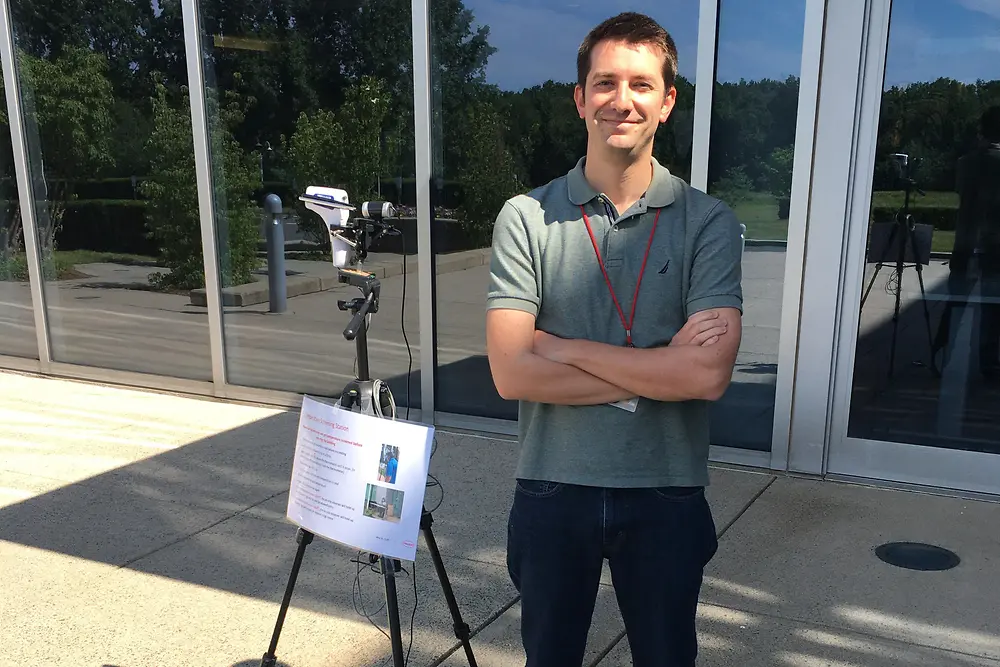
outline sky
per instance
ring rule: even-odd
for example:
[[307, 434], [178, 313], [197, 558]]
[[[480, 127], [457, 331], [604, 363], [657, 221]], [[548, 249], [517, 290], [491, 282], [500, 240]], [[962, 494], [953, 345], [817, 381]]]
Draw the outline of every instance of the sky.
[[[575, 53], [588, 30], [608, 16], [628, 10], [650, 14], [670, 32], [678, 46], [680, 73], [693, 81], [696, 67], [699, 0], [609, 0], [598, 4], [588, 0], [464, 0], [478, 24], [490, 26], [490, 43], [498, 49], [487, 65], [487, 80], [506, 90], [519, 90], [550, 80], [575, 81]], [[895, 0], [890, 27], [890, 43], [886, 69], [886, 87], [947, 77], [969, 82], [1000, 78], [1000, 0]], [[768, 78], [781, 80], [799, 74], [806, 0], [722, 0], [719, 21], [718, 80], [727, 82]]]

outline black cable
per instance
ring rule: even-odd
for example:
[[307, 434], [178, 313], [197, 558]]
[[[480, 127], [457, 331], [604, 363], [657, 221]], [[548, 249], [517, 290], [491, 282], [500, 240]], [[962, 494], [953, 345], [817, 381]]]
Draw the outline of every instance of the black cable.
[[433, 474], [428, 473], [429, 480], [426, 485], [426, 488], [432, 488], [436, 486], [441, 489], [441, 495], [436, 506], [430, 510], [425, 510], [432, 515], [443, 503], [445, 494], [443, 486], [437, 478]]
[[[361, 589], [361, 579], [362, 565], [366, 565], [368, 569], [374, 572], [379, 573], [374, 567], [374, 563], [364, 563], [361, 558], [364, 553], [359, 551], [357, 558], [350, 560], [357, 564], [356, 578], [352, 590], [352, 600], [356, 613], [363, 616], [377, 629], [387, 638], [391, 640], [390, 636], [373, 620], [372, 615], [380, 613], [385, 607], [385, 603], [373, 613], [368, 612], [365, 605], [363, 592]], [[358, 608], [358, 603], [359, 597], [361, 602], [361, 609]]]
[[411, 391], [411, 381], [413, 361], [410, 346], [405, 329], [405, 310], [406, 302], [407, 272], [405, 234], [400, 232], [402, 251], [403, 277], [401, 313], [401, 327], [402, 333], [406, 347], [409, 361], [406, 379], [406, 420], [410, 421]]
[[408, 662], [413, 643], [413, 632], [415, 621], [415, 615], [418, 604], [418, 596], [415, 572], [415, 560], [413, 563], [411, 577], [413, 583], [414, 599], [413, 610], [411, 614], [410, 633], [409, 643], [404, 661], [404, 667], [408, 666]]

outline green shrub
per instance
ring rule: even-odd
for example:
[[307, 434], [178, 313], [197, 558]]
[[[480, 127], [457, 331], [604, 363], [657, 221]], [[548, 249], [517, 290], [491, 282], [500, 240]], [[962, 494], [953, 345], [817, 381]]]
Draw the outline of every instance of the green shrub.
[[[958, 215], [958, 208], [946, 206], [911, 207], [910, 212], [917, 224], [931, 224], [936, 230], [949, 231], [955, 231]], [[876, 204], [872, 209], [871, 218], [873, 222], [889, 222], [895, 220], [897, 215], [901, 213], [903, 207], [897, 206], [887, 206]]]
[[[193, 289], [205, 286], [202, 240], [188, 95], [186, 91], [179, 102], [170, 103], [165, 88], [161, 84], [153, 101], [155, 128], [146, 146], [151, 158], [151, 175], [141, 186], [141, 193], [149, 199], [148, 222], [151, 233], [159, 245], [163, 262], [171, 271], [167, 274], [155, 274], [150, 278], [155, 287]], [[243, 114], [233, 93], [223, 107], [210, 94], [208, 98], [216, 223], [218, 232], [220, 281], [223, 287], [249, 283], [257, 263], [256, 250], [260, 218], [259, 210], [249, 199], [259, 181], [256, 177], [255, 158], [244, 153], [233, 137], [230, 129]]]

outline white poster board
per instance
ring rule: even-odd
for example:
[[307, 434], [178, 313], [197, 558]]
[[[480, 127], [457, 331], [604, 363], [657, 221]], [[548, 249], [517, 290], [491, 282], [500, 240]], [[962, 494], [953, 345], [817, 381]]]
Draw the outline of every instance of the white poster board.
[[286, 517], [301, 527], [317, 535], [366, 552], [412, 561], [415, 557], [434, 430], [429, 426], [367, 415], [317, 401], [305, 396], [301, 409]]

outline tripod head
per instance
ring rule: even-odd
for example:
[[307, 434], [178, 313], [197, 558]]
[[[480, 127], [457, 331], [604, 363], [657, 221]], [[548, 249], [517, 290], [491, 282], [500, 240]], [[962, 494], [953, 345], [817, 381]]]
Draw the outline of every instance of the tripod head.
[[350, 300], [338, 300], [338, 308], [342, 311], [350, 311], [354, 316], [344, 332], [345, 339], [354, 341], [363, 326], [365, 317], [378, 311], [380, 291], [380, 282], [374, 274], [355, 269], [348, 269], [340, 268], [338, 272], [338, 282], [351, 285], [360, 289], [363, 296]]
[[903, 181], [906, 198], [906, 208], [908, 208], [910, 192], [915, 192], [923, 196], [927, 194], [917, 186], [917, 183], [912, 174], [921, 163], [923, 158], [911, 156], [905, 153], [894, 153], [892, 156], [897, 169], [897, 177]]

